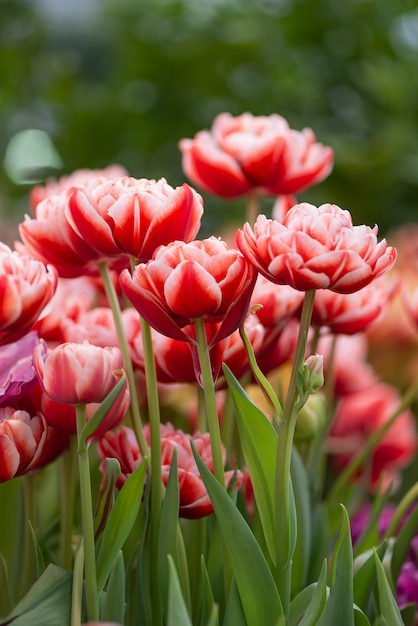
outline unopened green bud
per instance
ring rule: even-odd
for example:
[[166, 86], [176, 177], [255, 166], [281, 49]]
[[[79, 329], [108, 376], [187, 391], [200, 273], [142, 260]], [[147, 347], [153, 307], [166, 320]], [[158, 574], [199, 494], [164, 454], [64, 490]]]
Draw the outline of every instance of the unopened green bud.
[[320, 389], [324, 385], [323, 362], [323, 356], [319, 354], [315, 354], [309, 356], [305, 361], [301, 369], [303, 395], [309, 395], [314, 393]]

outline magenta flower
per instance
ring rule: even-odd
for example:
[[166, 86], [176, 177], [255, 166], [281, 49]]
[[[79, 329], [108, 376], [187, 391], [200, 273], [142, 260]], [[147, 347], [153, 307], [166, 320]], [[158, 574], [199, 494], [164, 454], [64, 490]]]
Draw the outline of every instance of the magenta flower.
[[32, 388], [37, 383], [37, 377], [33, 365], [32, 354], [35, 347], [39, 345], [42, 355], [46, 354], [47, 349], [46, 344], [40, 341], [36, 332], [32, 331], [17, 341], [0, 347], [0, 405], [6, 405], [10, 406], [14, 404]]

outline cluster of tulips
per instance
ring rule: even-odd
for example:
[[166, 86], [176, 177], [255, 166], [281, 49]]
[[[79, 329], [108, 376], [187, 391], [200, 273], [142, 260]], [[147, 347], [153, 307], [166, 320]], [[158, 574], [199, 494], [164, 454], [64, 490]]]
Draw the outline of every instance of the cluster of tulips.
[[[354, 226], [349, 212], [333, 204], [298, 203], [296, 195], [330, 175], [334, 151], [318, 143], [312, 130], [294, 131], [280, 115], [221, 114], [211, 128], [179, 143], [185, 175], [198, 190], [227, 199], [246, 198], [247, 223], [224, 237], [197, 238], [205, 208], [201, 194], [186, 183], [174, 188], [164, 180], [135, 179], [118, 165], [99, 170], [82, 170], [34, 188], [13, 249], [0, 242], [0, 482], [22, 492], [23, 505], [17, 506], [13, 541], [22, 548], [0, 562], [0, 624], [47, 626], [91, 624], [238, 626], [417, 624], [418, 575], [416, 483], [404, 480], [417, 450], [416, 420], [413, 410], [418, 384], [402, 390], [383, 377], [368, 357], [374, 331], [399, 303], [412, 325], [418, 324], [418, 291], [403, 288], [395, 263], [398, 252], [369, 225]], [[272, 218], [258, 214], [261, 196], [272, 197]], [[39, 510], [47, 492], [48, 511]]]

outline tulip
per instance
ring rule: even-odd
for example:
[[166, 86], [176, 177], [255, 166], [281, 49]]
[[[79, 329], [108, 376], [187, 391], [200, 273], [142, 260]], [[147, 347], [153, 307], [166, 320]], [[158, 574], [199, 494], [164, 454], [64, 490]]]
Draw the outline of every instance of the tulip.
[[[180, 517], [194, 519], [206, 516], [213, 512], [213, 508], [192, 453], [190, 442], [192, 440], [200, 456], [209, 469], [213, 472], [213, 463], [209, 433], [188, 435], [180, 430], [175, 430], [171, 423], [161, 425], [161, 447], [162, 481], [167, 485], [174, 449], [177, 449], [178, 475], [180, 500], [179, 513]], [[105, 469], [104, 458], [117, 458], [122, 469], [117, 481], [117, 487], [121, 488], [129, 476], [141, 462], [141, 457], [135, 435], [130, 428], [123, 426], [118, 430], [114, 432], [108, 432], [98, 441], [98, 456], [102, 460], [101, 471]], [[224, 476], [227, 486], [236, 476], [238, 489], [242, 483], [242, 472], [226, 471]], [[150, 440], [149, 425], [145, 425], [144, 432], [148, 444]], [[222, 453], [225, 457], [225, 449]]]
[[[200, 380], [200, 369], [196, 353], [193, 346], [189, 343], [172, 339], [152, 330], [152, 338], [157, 378], [160, 383], [194, 383]], [[226, 364], [238, 379], [248, 370], [249, 366], [244, 346], [237, 329], [225, 339], [212, 345], [209, 352], [212, 368], [213, 380], [217, 381], [222, 363]], [[264, 334], [264, 329], [255, 315], [250, 315], [244, 322], [244, 329], [255, 351], [257, 351], [262, 342]], [[143, 346], [140, 335], [135, 338], [133, 345], [134, 350], [132, 356], [135, 366], [145, 373]], [[219, 325], [211, 324], [204, 324], [209, 343], [217, 331]], [[193, 328], [186, 327], [186, 331], [190, 336], [194, 336]]]
[[[331, 460], [336, 468], [341, 469], [365, 446], [370, 437], [383, 427], [397, 410], [400, 404], [400, 396], [394, 388], [384, 383], [379, 382], [364, 390], [343, 397], [338, 404], [331, 427], [328, 442], [328, 447], [332, 455]], [[414, 417], [410, 410], [403, 410], [378, 443], [368, 460], [370, 464], [370, 488], [374, 489], [378, 485], [380, 476], [384, 473], [392, 479], [399, 471], [410, 463], [417, 449], [417, 436]]]
[[74, 230], [68, 222], [65, 212], [68, 200], [67, 195], [64, 191], [59, 195], [46, 198], [37, 205], [35, 217], [25, 216], [25, 220], [19, 225], [19, 231], [24, 244], [22, 248], [26, 253], [44, 262], [53, 264], [61, 277], [71, 278], [81, 276], [88, 273], [97, 273], [96, 266], [101, 257], [99, 253], [88, 246], [85, 242]]
[[0, 345], [13, 342], [25, 335], [35, 324], [44, 311], [55, 291], [58, 277], [54, 267], [49, 264], [46, 268], [43, 263], [11, 249], [4, 244], [0, 243]]
[[[36, 332], [32, 331], [15, 342], [4, 345], [0, 347], [0, 405], [12, 405], [19, 401], [37, 382], [37, 377], [33, 366], [32, 355], [33, 350], [40, 342]], [[45, 344], [41, 342], [41, 350], [45, 354], [47, 349]]]
[[320, 337], [317, 349], [324, 357], [324, 366], [325, 380], [332, 379], [334, 392], [337, 397], [347, 396], [359, 391], [367, 390], [378, 382], [377, 374], [367, 360], [368, 356], [368, 345], [366, 337], [362, 334], [348, 335], [340, 335], [335, 343], [335, 337], [330, 334], [325, 334]]
[[377, 227], [353, 226], [350, 213], [335, 205], [327, 204], [316, 207], [306, 202], [294, 206], [286, 214], [282, 223], [268, 219], [263, 214], [258, 217], [253, 230], [247, 222], [237, 233], [237, 244], [244, 256], [268, 279], [279, 284], [287, 284], [300, 291], [308, 291], [318, 289], [330, 289], [336, 292], [345, 294], [357, 291], [388, 270], [394, 265], [396, 258], [396, 249], [388, 246], [385, 239], [377, 242]]
[[65, 175], [57, 180], [53, 179], [48, 179], [44, 185], [37, 185], [33, 187], [30, 193], [30, 204], [34, 212], [38, 203], [48, 197], [59, 195], [63, 192], [69, 194], [76, 188], [82, 187], [91, 179], [103, 178], [104, 179], [111, 179], [128, 175], [124, 167], [116, 164], [102, 169], [90, 170], [92, 169], [80, 169], [76, 170], [69, 175]]
[[393, 290], [384, 285], [381, 281], [377, 280], [356, 292], [349, 294], [341, 294], [328, 290], [318, 290], [315, 296], [311, 322], [314, 327], [326, 327], [335, 334], [354, 334], [365, 330], [382, 316], [386, 306], [393, 294]]
[[201, 197], [186, 184], [174, 189], [163, 179], [157, 181], [124, 177], [116, 180], [103, 182], [91, 180], [84, 188], [77, 190], [70, 196], [68, 206], [68, 216], [73, 227], [88, 245], [105, 256], [113, 256], [125, 253], [144, 261], [149, 260], [156, 249], [161, 245], [166, 245], [174, 240], [189, 241], [195, 237], [200, 227], [200, 221], [203, 211], [203, 202]]
[[44, 391], [55, 401], [72, 405], [92, 403], [101, 403], [115, 386], [118, 380], [116, 370], [121, 370], [122, 360], [120, 350], [115, 347], [108, 347], [104, 348], [92, 345], [87, 342], [79, 344], [69, 342], [61, 344], [47, 354], [42, 355], [39, 345], [34, 351], [34, 367]]
[[120, 280], [122, 288], [132, 303], [149, 325], [166, 336], [183, 341], [193, 342], [192, 338], [181, 329], [201, 317], [205, 322], [221, 324], [219, 329], [211, 341], [212, 345], [230, 334], [240, 326], [246, 316], [257, 273], [240, 252], [229, 248], [226, 243], [214, 237], [205, 240], [188, 243], [174, 242], [158, 249], [152, 260], [136, 267], [132, 276], [127, 270], [121, 273]]
[[305, 128], [301, 132], [291, 129], [284, 118], [276, 114], [268, 116], [254, 116], [249, 113], [234, 117], [228, 113], [221, 113], [215, 118], [211, 131], [201, 131], [192, 139], [182, 139], [179, 144], [183, 158], [182, 162], [184, 172], [193, 183], [204, 190], [224, 198], [233, 198], [248, 194], [252, 189], [270, 195], [291, 194], [296, 193], [324, 179], [332, 169], [333, 161], [333, 150], [315, 142], [315, 135], [311, 129]]
[[30, 471], [32, 464], [35, 465], [35, 459], [41, 448], [46, 437], [46, 425], [42, 416], [38, 414], [32, 417], [26, 411], [16, 410], [11, 407], [0, 407], [0, 482], [4, 482]]

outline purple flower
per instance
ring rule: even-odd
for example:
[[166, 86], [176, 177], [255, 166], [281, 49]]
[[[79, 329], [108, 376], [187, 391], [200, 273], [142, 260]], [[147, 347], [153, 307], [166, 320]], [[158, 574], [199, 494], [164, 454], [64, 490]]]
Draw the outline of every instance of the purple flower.
[[36, 331], [32, 331], [27, 334], [18, 340], [0, 347], [0, 406], [12, 406], [30, 390], [37, 380], [32, 360], [33, 349], [39, 344], [41, 344], [46, 354], [47, 347], [43, 340], [40, 340]]

